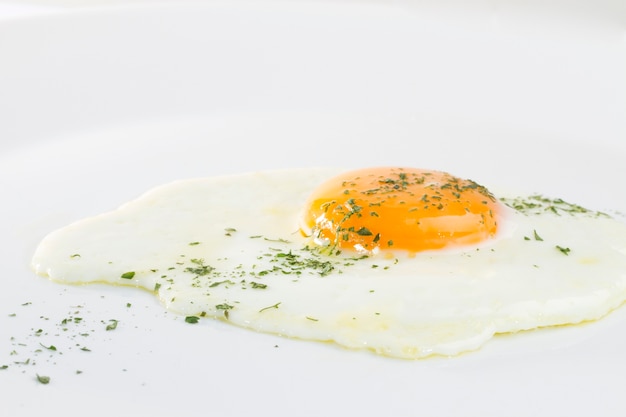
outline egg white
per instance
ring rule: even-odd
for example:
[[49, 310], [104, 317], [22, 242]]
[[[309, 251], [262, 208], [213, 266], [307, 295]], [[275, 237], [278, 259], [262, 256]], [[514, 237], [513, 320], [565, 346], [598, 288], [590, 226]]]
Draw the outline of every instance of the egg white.
[[[321, 182], [340, 171], [335, 169], [305, 169], [254, 173], [180, 181], [161, 186], [111, 212], [74, 223], [43, 238], [33, 258], [34, 271], [57, 282], [77, 284], [99, 282], [140, 287], [155, 292], [167, 309], [186, 316], [215, 317], [245, 328], [307, 340], [330, 341], [351, 349], [367, 349], [386, 356], [411, 359], [437, 355], [453, 355], [477, 349], [496, 334], [598, 319], [622, 304], [626, 298], [626, 225], [607, 216], [546, 211], [540, 214], [525, 214], [507, 207], [501, 220], [501, 232], [491, 241], [474, 247], [424, 252], [411, 256], [402, 253], [382, 254], [367, 258], [344, 253], [340, 256], [324, 257], [305, 247], [310, 243], [298, 232], [299, 216], [308, 194]], [[497, 197], [517, 197], [498, 192]]]

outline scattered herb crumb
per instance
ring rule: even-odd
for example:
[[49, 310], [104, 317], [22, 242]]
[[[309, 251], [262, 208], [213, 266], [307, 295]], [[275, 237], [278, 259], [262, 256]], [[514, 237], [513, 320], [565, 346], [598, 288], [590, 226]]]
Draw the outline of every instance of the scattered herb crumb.
[[42, 384], [48, 384], [50, 381], [50, 377], [48, 376], [44, 376], [37, 374], [36, 373], [37, 380]]
[[568, 248], [562, 247], [558, 245], [556, 245], [556, 249], [557, 249], [562, 253], [565, 255], [569, 255], [569, 254], [571, 250], [572, 249]]
[[611, 217], [607, 214], [602, 212], [591, 210], [575, 204], [569, 203], [560, 198], [549, 198], [539, 194], [535, 194], [527, 197], [505, 198], [500, 198], [504, 203], [510, 207], [522, 213], [526, 214], [537, 215], [545, 213], [550, 213], [558, 215], [568, 214], [569, 215], [584, 215], [598, 217]]
[[275, 304], [267, 307], [265, 307], [260, 310], [259, 309], [259, 313], [272, 308], [278, 309], [281, 302], [279, 302]]
[[40, 345], [44, 348], [48, 350], [54, 351], [58, 350], [57, 349], [54, 345], [46, 346], [40, 343]]
[[199, 317], [195, 316], [189, 316], [185, 317], [185, 323], [195, 324], [199, 322]]
[[133, 271], [128, 271], [130, 272], [126, 272], [121, 275], [121, 278], [126, 279], [131, 279], [135, 276], [135, 272]]

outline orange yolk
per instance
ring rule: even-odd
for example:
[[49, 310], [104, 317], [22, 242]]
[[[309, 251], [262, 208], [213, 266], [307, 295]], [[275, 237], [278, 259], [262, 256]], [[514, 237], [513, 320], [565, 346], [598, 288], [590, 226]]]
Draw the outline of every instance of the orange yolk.
[[396, 168], [382, 167], [358, 170], [344, 173], [323, 183], [311, 194], [306, 203], [301, 221], [301, 232], [306, 236], [312, 237], [316, 243], [334, 248], [370, 253], [380, 250], [395, 249], [413, 252], [443, 248], [447, 246], [476, 244], [493, 236], [497, 230], [496, 217], [499, 205], [494, 196], [484, 187], [470, 180], [461, 179], [444, 172], [407, 168]]

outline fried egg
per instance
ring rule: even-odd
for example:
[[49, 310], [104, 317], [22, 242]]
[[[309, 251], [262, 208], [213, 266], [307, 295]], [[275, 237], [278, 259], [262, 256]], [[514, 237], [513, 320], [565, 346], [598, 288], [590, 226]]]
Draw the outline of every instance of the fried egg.
[[626, 224], [607, 216], [555, 198], [489, 189], [475, 182], [438, 171], [397, 167], [378, 167], [353, 171], [326, 168], [272, 171], [185, 180], [162, 185], [112, 211], [71, 224], [46, 236], [35, 251], [32, 264], [36, 273], [65, 284], [105, 283], [138, 287], [155, 293], [166, 309], [184, 316], [189, 323], [213, 317], [247, 329], [305, 340], [331, 342], [349, 349], [368, 350], [389, 357], [414, 359], [437, 355], [449, 356], [478, 349], [496, 334], [595, 320], [621, 305], [626, 298]]

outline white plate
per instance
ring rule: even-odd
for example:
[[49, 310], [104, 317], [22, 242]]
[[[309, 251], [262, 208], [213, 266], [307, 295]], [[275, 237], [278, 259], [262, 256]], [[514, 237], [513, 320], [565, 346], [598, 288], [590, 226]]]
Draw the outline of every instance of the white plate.
[[[28, 261], [43, 235], [72, 221], [109, 210], [159, 184], [176, 179], [266, 169], [327, 165], [352, 167], [388, 164], [412, 165], [446, 170], [471, 179], [551, 194], [598, 209], [626, 211], [626, 143], [626, 60], [623, 49], [625, 27], [618, 2], [591, 2], [568, 6], [549, 2], [533, 8], [514, 1], [470, 6], [442, 2], [398, 3], [265, 2], [227, 2], [166, 3], [70, 9], [66, 12], [0, 21], [0, 188], [3, 194], [0, 209], [0, 367], [0, 415], [182, 415], [186, 414], [299, 416], [350, 415], [580, 416], [624, 414], [622, 376], [626, 370], [626, 310], [621, 309], [596, 323], [497, 337], [479, 351], [457, 357], [411, 361], [393, 360], [325, 345], [259, 334], [206, 320], [195, 327], [164, 311], [152, 295], [128, 288], [62, 286], [33, 275]], [[52, 378], [47, 386], [37, 381], [36, 374]], [[105, 330], [111, 319], [119, 321], [116, 330]]]

